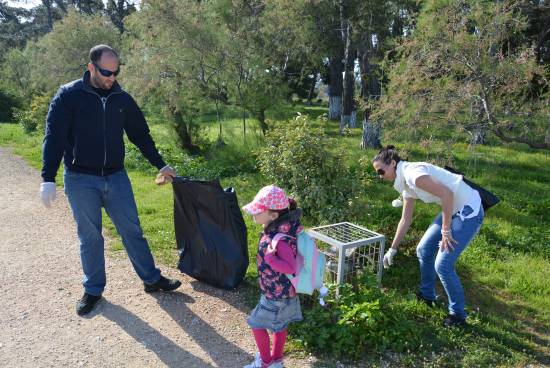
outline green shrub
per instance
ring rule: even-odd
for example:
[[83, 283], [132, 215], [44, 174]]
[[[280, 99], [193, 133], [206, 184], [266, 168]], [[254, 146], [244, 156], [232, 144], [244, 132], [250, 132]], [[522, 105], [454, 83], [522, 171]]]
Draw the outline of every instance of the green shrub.
[[415, 349], [421, 342], [421, 332], [413, 318], [419, 318], [417, 310], [411, 310], [410, 305], [416, 304], [401, 300], [393, 294], [386, 295], [377, 288], [374, 276], [364, 275], [363, 280], [354, 287], [349, 284], [340, 287], [339, 296], [335, 296], [335, 285], [330, 287], [329, 297], [325, 298], [326, 306], [322, 306], [318, 303], [314, 303], [310, 308], [304, 307], [303, 311], [304, 321], [291, 325], [291, 333], [297, 342], [311, 350], [342, 358], [357, 359], [366, 352], [382, 352], [390, 349], [395, 352], [402, 352]]
[[[211, 160], [201, 156], [196, 156], [190, 155], [178, 147], [170, 145], [157, 144], [157, 148], [167, 164], [172, 165], [180, 177], [181, 176], [195, 179], [208, 180], [235, 176], [241, 174], [255, 171], [254, 157], [250, 157], [250, 152], [229, 146], [221, 148], [213, 152], [214, 156]], [[137, 169], [144, 172], [155, 174], [157, 170], [145, 159], [137, 147], [130, 143], [126, 143], [125, 166], [132, 169]], [[220, 159], [223, 155], [224, 159]]]
[[351, 213], [355, 205], [354, 196], [357, 190], [358, 181], [343, 164], [344, 160], [340, 153], [332, 153], [329, 148], [335, 143], [320, 130], [310, 126], [305, 116], [298, 116], [295, 121], [281, 127], [276, 127], [267, 133], [265, 146], [259, 150], [258, 157], [260, 172], [273, 182], [288, 190], [296, 199], [303, 210], [311, 219], [322, 221], [342, 221]]
[[17, 110], [14, 115], [18, 123], [22, 126], [25, 133], [30, 134], [36, 132], [43, 135], [45, 127], [45, 122], [52, 96], [48, 94], [34, 96], [28, 106], [29, 107]]

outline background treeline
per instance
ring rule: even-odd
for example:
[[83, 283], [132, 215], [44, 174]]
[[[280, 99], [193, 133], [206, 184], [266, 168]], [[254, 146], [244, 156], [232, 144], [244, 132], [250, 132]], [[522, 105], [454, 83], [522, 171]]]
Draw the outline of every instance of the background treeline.
[[345, 0], [221, 0], [209, 1], [183, 0], [149, 1], [47, 0], [28, 10], [0, 1], [0, 85], [2, 120], [17, 118], [30, 130], [40, 123], [48, 100], [60, 85], [79, 77], [83, 72], [90, 46], [105, 42], [121, 50], [123, 74], [119, 77], [125, 87], [140, 98], [142, 103], [173, 125], [181, 147], [193, 153], [200, 152], [199, 117], [206, 112], [214, 112], [219, 124], [220, 144], [223, 140], [223, 121], [229, 111], [240, 114], [245, 134], [249, 116], [264, 134], [270, 127], [270, 115], [298, 99], [307, 103], [324, 102], [328, 119], [340, 121], [340, 134], [347, 128], [362, 127], [361, 147], [380, 146], [381, 134], [390, 133], [393, 139], [421, 139], [437, 137], [452, 141], [466, 140], [475, 143], [523, 142], [534, 148], [548, 148], [550, 144], [549, 84], [550, 36], [550, 4], [546, 1]]

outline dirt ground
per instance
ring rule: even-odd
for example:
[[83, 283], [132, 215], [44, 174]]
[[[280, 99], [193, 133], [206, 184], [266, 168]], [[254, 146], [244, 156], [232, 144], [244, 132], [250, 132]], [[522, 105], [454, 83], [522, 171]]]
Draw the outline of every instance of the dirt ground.
[[[160, 266], [164, 275], [182, 280], [183, 286], [174, 293], [146, 294], [125, 253], [107, 257], [107, 287], [97, 308], [88, 316], [80, 317], [75, 314], [75, 302], [82, 296], [81, 273], [76, 227], [69, 207], [61, 187], [52, 208], [44, 209], [38, 194], [41, 179], [38, 171], [4, 148], [0, 149], [0, 288], [0, 367], [241, 367], [251, 361], [256, 350], [253, 339], [244, 319], [249, 310], [241, 301], [243, 295], [210, 287], [165, 266]], [[285, 362], [285, 367], [310, 367], [316, 364], [314, 358], [303, 359], [290, 355]]]

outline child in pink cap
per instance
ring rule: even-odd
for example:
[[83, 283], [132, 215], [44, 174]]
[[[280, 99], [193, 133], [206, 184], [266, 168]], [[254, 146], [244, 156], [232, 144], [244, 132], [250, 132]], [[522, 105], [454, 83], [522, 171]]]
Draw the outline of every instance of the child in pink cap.
[[[297, 248], [296, 234], [304, 230], [300, 223], [301, 211], [294, 200], [287, 197], [282, 189], [274, 185], [270, 185], [261, 189], [255, 197], [253, 201], [243, 207], [244, 211], [253, 216], [255, 222], [264, 226], [258, 245], [257, 262], [258, 276], [261, 292], [260, 301], [247, 319], [247, 323], [251, 328], [259, 351], [256, 355], [255, 360], [244, 368], [261, 368], [265, 367], [282, 368], [283, 352], [287, 334], [287, 328], [290, 323], [303, 320], [299, 300], [294, 288], [286, 274], [293, 274], [297, 272], [296, 261]], [[272, 243], [273, 238], [278, 233], [289, 234], [277, 242], [275, 248]], [[272, 330], [273, 345], [270, 351], [270, 338], [268, 330]]]

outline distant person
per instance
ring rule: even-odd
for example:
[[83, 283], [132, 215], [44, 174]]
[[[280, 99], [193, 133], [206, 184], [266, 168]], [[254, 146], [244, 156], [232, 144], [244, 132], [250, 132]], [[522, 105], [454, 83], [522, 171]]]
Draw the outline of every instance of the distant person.
[[[302, 320], [301, 308], [296, 291], [286, 274], [294, 274], [297, 270], [296, 264], [297, 248], [296, 235], [304, 229], [300, 223], [301, 211], [294, 200], [287, 197], [282, 189], [273, 185], [262, 188], [252, 201], [243, 207], [244, 211], [253, 216], [254, 221], [264, 227], [259, 241], [256, 259], [261, 296], [259, 302], [246, 321], [252, 330], [259, 352], [256, 356], [255, 361], [244, 368], [282, 368], [283, 352], [287, 334], [287, 328], [290, 323]], [[279, 233], [288, 235], [277, 242], [275, 247], [272, 242], [273, 238]], [[272, 331], [273, 345], [270, 351], [270, 338], [268, 330]]]
[[383, 260], [385, 268], [391, 266], [399, 246], [411, 224], [415, 201], [419, 199], [426, 203], [438, 203], [441, 207], [441, 212], [431, 224], [417, 246], [417, 254], [420, 265], [421, 280], [417, 298], [432, 307], [436, 298], [435, 282], [438, 275], [447, 294], [449, 315], [443, 321], [444, 327], [466, 326], [465, 299], [463, 289], [455, 268], [457, 259], [478, 232], [484, 219], [484, 211], [479, 193], [464, 182], [462, 176], [425, 162], [408, 162], [401, 159], [394, 146], [387, 146], [376, 155], [372, 162], [374, 168], [382, 179], [394, 182], [394, 188], [403, 196], [403, 211], [391, 247], [384, 256]]
[[169, 182], [177, 173], [164, 162], [153, 141], [143, 114], [133, 99], [116, 81], [120, 63], [116, 51], [107, 45], [97, 45], [90, 50], [87, 70], [82, 78], [62, 86], [51, 102], [47, 118], [43, 149], [42, 183], [40, 189], [40, 196], [45, 206], [49, 208], [56, 195], [55, 177], [62, 157], [64, 158], [64, 187], [77, 225], [83, 274], [84, 296], [77, 302], [76, 311], [80, 316], [91, 312], [103, 293], [106, 283], [104, 252], [104, 239], [102, 235], [102, 206], [111, 219], [120, 235], [134, 269], [143, 282], [145, 292], [174, 290], [181, 285], [181, 281], [166, 279], [155, 265], [147, 240], [143, 236], [131, 184], [124, 166], [125, 147], [123, 136], [125, 132], [130, 141], [137, 146], [150, 163], [159, 169], [159, 178]]

